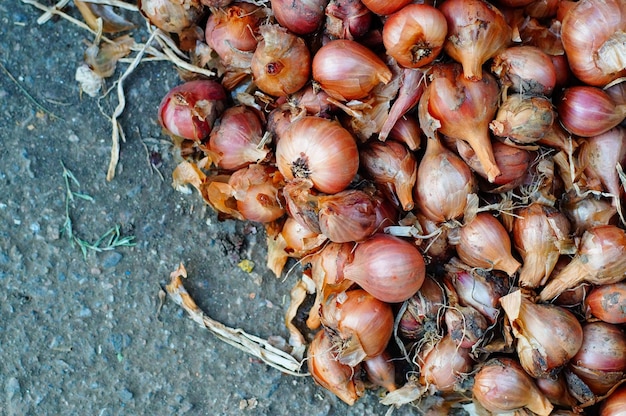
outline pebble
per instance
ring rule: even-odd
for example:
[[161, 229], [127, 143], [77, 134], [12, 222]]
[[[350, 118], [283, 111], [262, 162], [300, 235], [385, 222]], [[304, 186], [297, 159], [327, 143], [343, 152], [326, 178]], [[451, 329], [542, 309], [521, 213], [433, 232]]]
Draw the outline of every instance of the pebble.
[[115, 252], [111, 252], [105, 256], [102, 262], [102, 267], [106, 269], [107, 268], [112, 268], [116, 266], [120, 262], [123, 257], [121, 253]]
[[125, 388], [120, 391], [119, 391], [118, 395], [122, 402], [127, 403], [134, 399], [134, 394], [129, 390], [126, 388]]

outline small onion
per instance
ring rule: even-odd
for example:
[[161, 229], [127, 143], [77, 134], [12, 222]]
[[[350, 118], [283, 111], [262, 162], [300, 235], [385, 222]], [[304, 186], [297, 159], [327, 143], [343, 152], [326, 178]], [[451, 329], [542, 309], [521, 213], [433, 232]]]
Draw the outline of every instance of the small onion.
[[472, 370], [473, 361], [470, 355], [470, 349], [461, 347], [457, 345], [450, 335], [446, 335], [429, 348], [428, 348], [420, 363], [420, 380], [423, 385], [433, 385], [439, 392], [451, 392], [455, 390], [466, 375]]
[[356, 401], [364, 392], [364, 387], [361, 382], [355, 379], [355, 369], [341, 363], [337, 358], [337, 351], [331, 339], [324, 330], [318, 332], [309, 346], [307, 354], [308, 358], [307, 360], [309, 371], [316, 383], [333, 393], [343, 401], [349, 405], [353, 405]]
[[139, 0], [138, 6], [142, 14], [155, 26], [167, 32], [180, 33], [197, 22], [204, 12], [204, 7], [200, 0], [184, 0], [180, 1], [162, 0]]
[[309, 178], [317, 190], [330, 194], [338, 192], [346, 188], [356, 175], [359, 165], [359, 157], [356, 142], [352, 135], [337, 122], [313, 116], [307, 116], [293, 123], [279, 139], [276, 148], [276, 163], [283, 176], [288, 180], [296, 178]]
[[578, 78], [587, 84], [601, 87], [618, 78], [626, 76], [626, 3], [622, 0], [581, 0], [569, 9], [563, 18], [561, 33], [563, 45], [569, 61], [571, 69]]
[[318, 29], [324, 20], [325, 15], [324, 11], [329, 0], [302, 0], [297, 2], [290, 0], [271, 0], [271, 7], [277, 22], [281, 25], [297, 35], [304, 35], [313, 33]]
[[516, 348], [522, 367], [533, 377], [552, 377], [580, 350], [583, 340], [583, 330], [576, 317], [569, 311], [559, 306], [548, 304], [536, 304], [531, 301], [518, 290], [499, 299], [505, 312], [517, 341]]
[[617, 104], [608, 93], [599, 88], [588, 86], [573, 86], [565, 89], [560, 100], [557, 104], [557, 108], [561, 123], [570, 133], [583, 137], [590, 137], [599, 135], [607, 131], [621, 123], [626, 116], [626, 104]]
[[495, 119], [490, 122], [489, 126], [491, 130], [496, 136], [508, 138], [516, 144], [525, 145], [534, 143], [541, 139], [549, 132], [556, 117], [551, 101], [545, 97], [526, 96], [519, 94], [514, 94], [505, 98], [499, 107]]
[[161, 101], [158, 112], [159, 122], [163, 128], [172, 134], [186, 139], [198, 141], [207, 137], [211, 131], [213, 124], [226, 106], [226, 93], [224, 89], [218, 82], [209, 80], [196, 80], [184, 83], [171, 89]]
[[313, 78], [333, 98], [344, 101], [364, 98], [380, 83], [386, 84], [390, 82], [392, 77], [391, 71], [380, 58], [369, 49], [356, 41], [344, 39], [337, 39], [329, 42], [320, 48], [313, 58], [312, 71]]
[[511, 254], [511, 245], [510, 238], [503, 225], [491, 214], [487, 212], [480, 212], [472, 220], [461, 228], [459, 234], [459, 242], [456, 247], [458, 255], [462, 261], [471, 266], [480, 268], [501, 270], [511, 276], [518, 270], [521, 265]]
[[585, 310], [587, 317], [594, 317], [611, 324], [622, 324], [626, 323], [626, 282], [617, 282], [619, 283], [608, 284], [594, 287], [584, 300]]
[[364, 36], [369, 30], [373, 20], [373, 13], [365, 6], [361, 0], [331, 0], [328, 4], [325, 11], [326, 17], [326, 23], [325, 28], [327, 33], [335, 38], [353, 40]]
[[261, 26], [259, 30], [263, 39], [259, 43], [252, 57], [251, 68], [255, 84], [265, 93], [278, 97], [294, 93], [301, 89], [309, 80], [311, 70], [310, 65], [310, 52], [303, 39], [289, 32], [279, 25], [266, 24]]
[[444, 291], [432, 277], [427, 276], [419, 290], [412, 297], [405, 301], [406, 307], [404, 312], [400, 317], [398, 325], [398, 331], [405, 339], [418, 340], [427, 337], [429, 333], [437, 333], [440, 326], [440, 310], [445, 304], [445, 300]]
[[466, 205], [468, 195], [476, 190], [476, 183], [473, 175], [468, 166], [457, 156], [441, 144], [439, 140], [435, 139], [427, 139], [426, 151], [419, 165], [415, 185], [415, 199], [421, 213], [431, 220], [438, 223], [458, 219], [463, 215]]
[[604, 395], [618, 382], [626, 376], [626, 335], [615, 325], [602, 322], [589, 322], [583, 326], [583, 342], [579, 351], [572, 359], [569, 365], [570, 370], [574, 373], [597, 395]]
[[421, 253], [413, 244], [400, 238], [385, 234], [375, 234], [364, 242], [357, 244], [352, 261], [347, 264], [343, 271], [345, 278], [354, 282], [382, 301], [392, 303], [403, 302], [415, 294], [420, 288], [425, 278], [425, 264]]
[[554, 407], [540, 391], [532, 379], [524, 370], [517, 361], [509, 358], [498, 358], [489, 360], [479, 369], [474, 378], [474, 384], [472, 390], [475, 399], [486, 409], [495, 413], [500, 413], [525, 408], [539, 415], [544, 416], [550, 415]]
[[388, 55], [392, 56], [402, 67], [416, 68], [428, 65], [438, 57], [443, 48], [447, 32], [447, 24], [445, 16], [436, 8], [427, 4], [409, 4], [387, 18], [384, 24], [382, 34], [383, 42]]
[[363, 3], [368, 9], [377, 14], [383, 16], [389, 15], [401, 9], [411, 2], [411, 0], [362, 0]]
[[375, 357], [369, 358], [363, 361], [362, 367], [365, 371], [370, 382], [378, 386], [382, 387], [391, 392], [397, 389], [395, 379], [395, 368], [394, 361], [391, 355], [385, 351]]
[[602, 404], [600, 408], [599, 416], [622, 416], [626, 415], [626, 384], [614, 391]]
[[359, 190], [345, 190], [332, 195], [318, 197], [319, 217], [319, 224], [321, 232], [331, 241], [339, 243], [364, 240], [370, 236], [375, 231], [377, 224], [377, 218], [374, 199], [364, 192]]
[[564, 269], [550, 279], [539, 295], [542, 301], [548, 301], [567, 289], [572, 288], [584, 282], [595, 284], [606, 284], [615, 283], [623, 280], [626, 273], [626, 231], [612, 225], [596, 226], [587, 231], [583, 235], [576, 255]]
[[217, 53], [224, 64], [228, 65], [233, 61], [236, 51], [254, 51], [258, 43], [257, 38], [259, 29], [263, 15], [259, 12], [260, 8], [251, 3], [243, 2], [236, 2], [222, 9], [217, 9], [208, 17], [205, 33], [206, 43]]
[[471, 80], [480, 80], [483, 75], [482, 65], [511, 43], [511, 30], [504, 18], [503, 14], [494, 5], [482, 0], [446, 0], [439, 6], [439, 10], [445, 15], [448, 25], [448, 33], [444, 48], [448, 55], [463, 65], [463, 72], [466, 79]]
[[394, 318], [390, 305], [375, 298], [364, 290], [357, 289], [331, 295], [323, 302], [320, 314], [322, 325], [330, 330], [332, 341], [340, 346], [338, 352], [337, 357], [340, 363], [354, 367], [365, 359], [375, 357], [383, 353], [392, 335]]

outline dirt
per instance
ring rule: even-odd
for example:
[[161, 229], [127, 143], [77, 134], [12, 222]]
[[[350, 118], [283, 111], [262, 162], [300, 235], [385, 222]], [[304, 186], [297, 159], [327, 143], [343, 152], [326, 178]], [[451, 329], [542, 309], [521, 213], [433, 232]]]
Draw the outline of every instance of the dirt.
[[[42, 12], [18, 0], [0, 0], [0, 113], [0, 282], [4, 290], [0, 291], [0, 415], [62, 414], [67, 415], [113, 415], [136, 414], [165, 415], [382, 415], [388, 410], [378, 403], [377, 392], [371, 391], [351, 408], [313, 382], [312, 378], [288, 376], [229, 346], [189, 319], [179, 306], [166, 299], [162, 306], [159, 294], [173, 269], [183, 262], [190, 276], [184, 283], [206, 313], [218, 321], [262, 337], [289, 336], [283, 322], [290, 289], [299, 277], [297, 270], [277, 280], [265, 266], [266, 250], [262, 226], [234, 221], [220, 221], [196, 193], [182, 194], [171, 187], [171, 174], [177, 158], [156, 120], [156, 110], [162, 96], [181, 80], [170, 62], [144, 62], [125, 80], [126, 107], [119, 121], [126, 134], [114, 180], [105, 180], [111, 151], [111, 125], [107, 117], [117, 104], [114, 92], [99, 100], [80, 93], [74, 74], [92, 34], [58, 17], [40, 26], [36, 21]], [[92, 243], [112, 229], [135, 244], [101, 251], [87, 249], [84, 257], [79, 245], [63, 229], [69, 217], [74, 237]], [[237, 266], [241, 260], [251, 260], [255, 267], [250, 274]], [[128, 65], [120, 63], [116, 75], [107, 81], [108, 88]], [[73, 201], [69, 201], [65, 179], [71, 172], [77, 181], [68, 180]], [[143, 42], [147, 37], [142, 28], [131, 33]], [[393, 414], [413, 414], [415, 409], [402, 408]], [[78, 17], [70, 2], [69, 14]]]

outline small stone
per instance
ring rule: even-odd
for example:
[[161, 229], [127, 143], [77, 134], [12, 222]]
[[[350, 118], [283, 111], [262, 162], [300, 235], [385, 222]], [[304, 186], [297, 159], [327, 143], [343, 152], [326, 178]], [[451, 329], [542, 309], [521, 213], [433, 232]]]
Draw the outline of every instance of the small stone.
[[134, 396], [134, 394], [130, 391], [128, 389], [124, 388], [118, 394], [119, 397], [122, 402], [127, 403], [133, 400]]
[[102, 262], [102, 267], [105, 268], [112, 268], [116, 266], [121, 260], [123, 258], [122, 254], [121, 254], [117, 252], [112, 252], [105, 256], [105, 257]]

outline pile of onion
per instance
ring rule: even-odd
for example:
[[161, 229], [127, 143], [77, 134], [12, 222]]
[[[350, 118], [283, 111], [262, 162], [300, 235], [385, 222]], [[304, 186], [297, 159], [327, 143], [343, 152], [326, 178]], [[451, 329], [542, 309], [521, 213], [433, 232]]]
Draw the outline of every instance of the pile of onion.
[[624, 406], [626, 371], [626, 232], [623, 208], [626, 185], [626, 4], [623, 0], [542, 1], [538, 0], [449, 0], [419, 4], [404, 0], [309, 0], [297, 3], [214, 0], [190, 1], [141, 0], [141, 10], [151, 24], [172, 33], [172, 42], [181, 41], [189, 30], [199, 33], [192, 55], [216, 67], [216, 78], [187, 80], [164, 96], [157, 115], [163, 130], [175, 140], [183, 160], [173, 172], [175, 186], [192, 185], [221, 218], [251, 221], [265, 226], [268, 250], [267, 266], [280, 278], [291, 265], [306, 266], [296, 286], [308, 285], [309, 296], [294, 296], [287, 315], [293, 351], [308, 348], [308, 368], [315, 381], [351, 406], [370, 388], [388, 392], [382, 402], [391, 405], [413, 404], [436, 415], [472, 402], [480, 414], [596, 414], [617, 414]]

